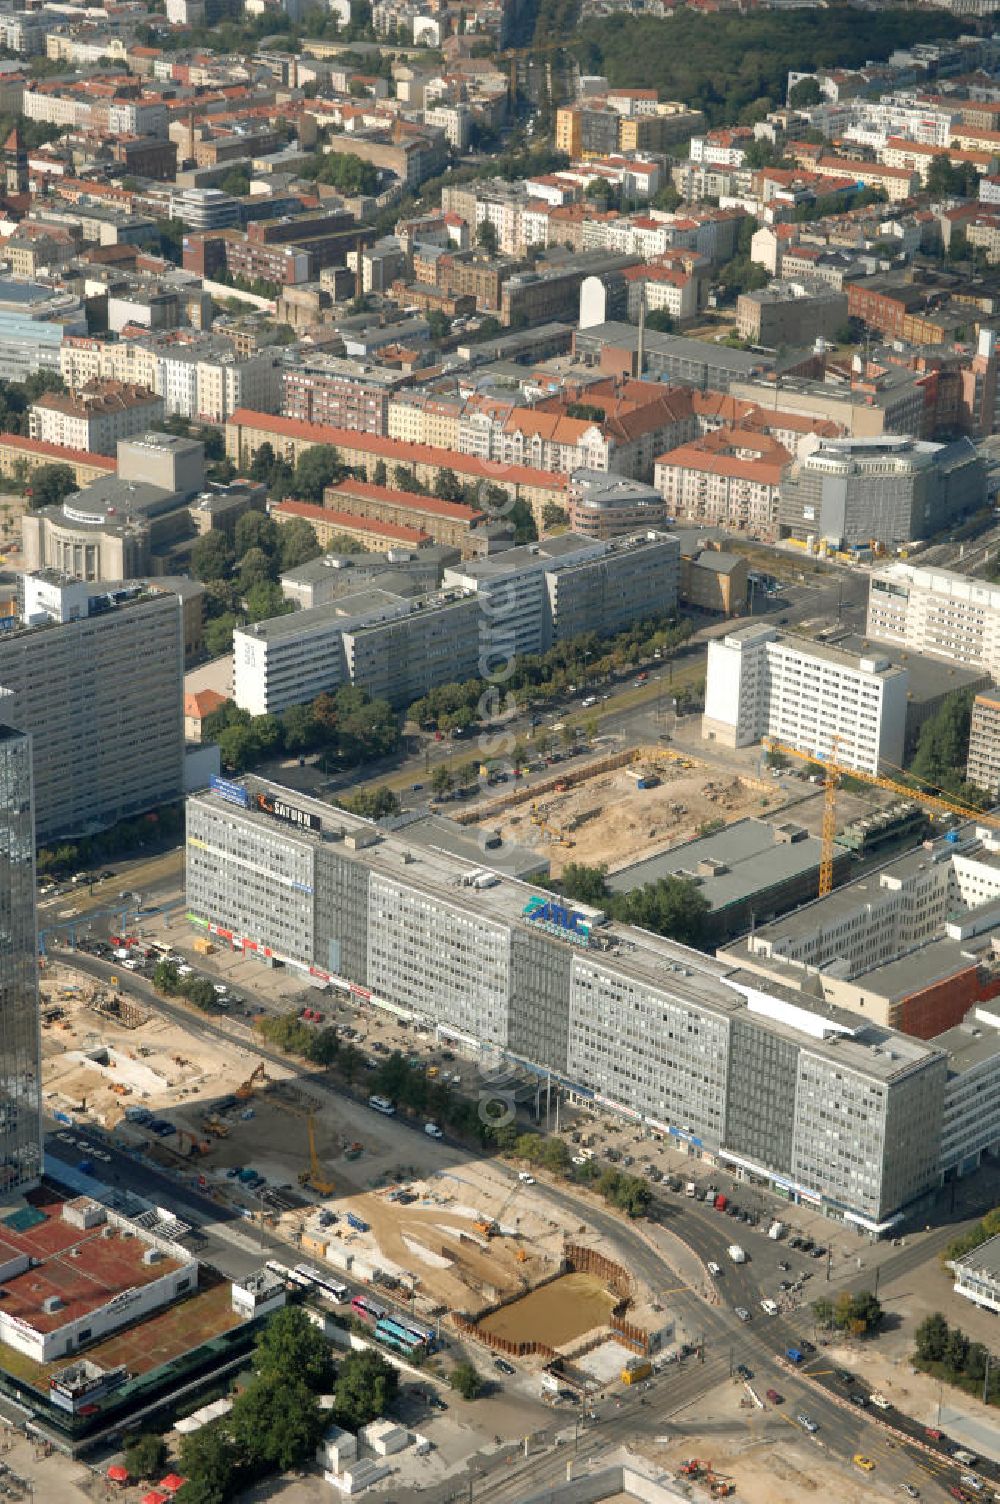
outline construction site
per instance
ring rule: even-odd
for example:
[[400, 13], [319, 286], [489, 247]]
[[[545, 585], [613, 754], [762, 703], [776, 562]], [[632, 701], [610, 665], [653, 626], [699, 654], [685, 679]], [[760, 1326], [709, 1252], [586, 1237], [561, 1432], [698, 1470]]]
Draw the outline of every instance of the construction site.
[[[502, 1307], [513, 1332], [538, 1332], [537, 1312], [510, 1304], [567, 1272], [566, 1241], [580, 1232], [578, 1221], [554, 1208], [534, 1183], [513, 1177], [503, 1164], [476, 1158], [341, 1096], [332, 1096], [304, 1072], [258, 1060], [250, 1027], [232, 1022], [229, 1026], [246, 1037], [225, 1044], [200, 1032], [194, 1015], [191, 1031], [59, 962], [48, 967], [42, 989], [44, 1109], [58, 1120], [103, 1128], [113, 1145], [139, 1153], [146, 1162], [181, 1177], [221, 1207], [258, 1223], [308, 1256], [348, 1275], [354, 1283], [401, 1292], [427, 1317], [465, 1311], [471, 1317]], [[584, 1270], [573, 1276], [582, 1286], [549, 1287], [546, 1305], [553, 1349], [604, 1323], [614, 1300], [605, 1281]], [[55, 1135], [66, 1163], [77, 1164], [73, 1133]], [[635, 1290], [628, 1304], [648, 1314], [649, 1291]]]
[[546, 852], [553, 876], [559, 876], [568, 863], [602, 864], [613, 870], [669, 846], [682, 843], [713, 827], [780, 807], [784, 800], [772, 781], [724, 770], [702, 759], [657, 748], [638, 748], [585, 763], [514, 803], [513, 798], [473, 812], [481, 819], [496, 820], [503, 838]]

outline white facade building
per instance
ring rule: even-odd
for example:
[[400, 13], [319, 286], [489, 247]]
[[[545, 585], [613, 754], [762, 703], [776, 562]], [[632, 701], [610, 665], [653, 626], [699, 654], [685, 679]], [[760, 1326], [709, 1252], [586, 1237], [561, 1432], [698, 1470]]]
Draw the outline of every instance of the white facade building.
[[1000, 587], [942, 569], [900, 562], [889, 565], [871, 575], [867, 627], [867, 635], [894, 644], [988, 670], [996, 678], [1000, 677]]
[[769, 625], [743, 627], [709, 644], [703, 736], [731, 747], [751, 745], [766, 736], [822, 759], [832, 757], [846, 766], [876, 774], [883, 762], [900, 765], [903, 753], [908, 680], [906, 670], [893, 667], [885, 656], [875, 653], [863, 657], [826, 645], [781, 633]]

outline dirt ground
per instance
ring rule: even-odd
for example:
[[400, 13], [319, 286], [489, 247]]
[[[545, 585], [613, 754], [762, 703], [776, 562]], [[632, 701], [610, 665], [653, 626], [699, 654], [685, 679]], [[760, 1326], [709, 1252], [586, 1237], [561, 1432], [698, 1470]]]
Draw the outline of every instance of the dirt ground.
[[658, 780], [653, 788], [639, 789], [630, 769], [622, 768], [598, 775], [562, 793], [545, 793], [532, 803], [518, 806], [501, 817], [502, 837], [546, 851], [554, 877], [559, 875], [567, 863], [605, 864], [612, 872], [652, 853], [696, 837], [704, 826], [720, 820], [727, 824], [744, 817], [765, 814], [784, 801], [772, 785], [693, 758], [662, 758], [655, 765], [637, 756], [635, 771], [650, 774]]

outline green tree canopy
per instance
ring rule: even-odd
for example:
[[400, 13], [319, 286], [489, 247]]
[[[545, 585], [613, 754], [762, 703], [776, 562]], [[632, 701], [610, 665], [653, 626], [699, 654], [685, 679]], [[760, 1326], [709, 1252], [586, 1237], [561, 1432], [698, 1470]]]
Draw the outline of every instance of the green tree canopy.
[[281, 570], [288, 570], [299, 566], [320, 555], [323, 551], [313, 527], [305, 518], [292, 518], [280, 527], [278, 541]]
[[262, 1467], [282, 1471], [298, 1466], [312, 1458], [326, 1423], [315, 1393], [300, 1375], [284, 1372], [280, 1375], [257, 1376], [235, 1401], [230, 1418], [230, 1427], [235, 1445], [250, 1467], [256, 1469]]
[[191, 556], [191, 570], [196, 579], [204, 581], [229, 578], [234, 562], [234, 554], [226, 535], [219, 530], [213, 529], [197, 540], [193, 546]]
[[124, 1457], [124, 1465], [135, 1478], [160, 1478], [168, 1454], [166, 1444], [161, 1436], [145, 1432], [126, 1446]]
[[456, 1365], [451, 1371], [448, 1377], [451, 1388], [465, 1400], [471, 1401], [477, 1398], [483, 1388], [483, 1382], [477, 1370], [470, 1362], [465, 1361]]
[[294, 471], [294, 491], [301, 500], [322, 505], [324, 488], [343, 477], [344, 469], [337, 450], [330, 445], [316, 445], [300, 455]]
[[253, 510], [246, 513], [236, 521], [234, 537], [235, 556], [242, 561], [247, 553], [252, 549], [258, 549], [271, 556], [278, 548], [279, 530], [278, 525], [263, 512]]
[[915, 753], [909, 771], [916, 778], [932, 787], [960, 794], [965, 787], [965, 771], [969, 744], [973, 693], [972, 689], [958, 691], [947, 698], [936, 713], [925, 722], [921, 728]]
[[398, 1390], [398, 1372], [379, 1354], [370, 1349], [350, 1352], [340, 1363], [335, 1386], [335, 1412], [337, 1423], [354, 1431], [373, 1420], [383, 1416]]
[[35, 510], [60, 504], [67, 496], [78, 489], [75, 471], [69, 465], [62, 463], [54, 463], [40, 466], [31, 474], [28, 493], [28, 503], [30, 508]]
[[255, 1353], [255, 1364], [259, 1375], [281, 1381], [287, 1378], [300, 1377], [315, 1393], [326, 1391], [330, 1386], [333, 1371], [330, 1347], [320, 1328], [315, 1325], [301, 1307], [286, 1306], [273, 1314], [257, 1338]]

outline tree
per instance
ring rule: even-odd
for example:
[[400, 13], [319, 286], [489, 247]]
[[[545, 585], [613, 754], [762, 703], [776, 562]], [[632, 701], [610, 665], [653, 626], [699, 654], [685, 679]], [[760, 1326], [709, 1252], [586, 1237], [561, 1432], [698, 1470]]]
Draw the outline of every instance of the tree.
[[675, 320], [666, 309], [658, 309], [647, 313], [645, 323], [648, 330], [656, 332], [671, 333], [675, 331]]
[[506, 514], [506, 519], [512, 524], [514, 541], [518, 545], [537, 541], [538, 535], [533, 513], [529, 504], [524, 500], [519, 498], [509, 505]]
[[173, 994], [178, 990], [180, 979], [176, 963], [162, 959], [154, 969], [152, 980], [157, 991], [169, 995]]
[[240, 1471], [238, 1454], [228, 1431], [223, 1423], [217, 1422], [203, 1426], [196, 1431], [182, 1436], [179, 1448], [179, 1470], [187, 1480], [184, 1488], [185, 1502], [191, 1498], [198, 1504], [226, 1504], [240, 1486]]
[[340, 1363], [336, 1381], [334, 1410], [338, 1424], [355, 1431], [360, 1427], [384, 1415], [398, 1388], [398, 1373], [381, 1355], [370, 1350], [350, 1352]]
[[248, 619], [253, 623], [289, 613], [294, 609], [294, 604], [283, 596], [280, 585], [272, 581], [262, 580], [252, 586], [246, 593], [245, 599]]
[[32, 473], [28, 495], [28, 506], [34, 510], [58, 505], [70, 494], [78, 489], [75, 471], [69, 465], [61, 463], [41, 465]]
[[230, 1418], [230, 1427], [236, 1446], [251, 1466], [263, 1465], [281, 1471], [300, 1465], [313, 1455], [326, 1423], [315, 1393], [302, 1377], [291, 1372], [283, 1372], [279, 1375], [258, 1375], [235, 1401]]
[[476, 235], [477, 243], [482, 250], [490, 257], [496, 257], [498, 249], [498, 238], [495, 225], [490, 220], [484, 220], [478, 226]]
[[254, 455], [249, 471], [249, 478], [254, 481], [267, 483], [270, 479], [275, 465], [275, 454], [271, 443], [265, 440], [261, 444]]
[[322, 504], [324, 488], [343, 477], [344, 469], [336, 449], [328, 445], [316, 445], [300, 455], [294, 471], [294, 490], [302, 500], [316, 504]]
[[236, 167], [230, 170], [222, 180], [220, 186], [222, 191], [234, 197], [245, 197], [250, 191], [250, 180], [249, 173], [244, 169]]
[[938, 1362], [943, 1360], [947, 1350], [950, 1333], [948, 1323], [940, 1312], [928, 1316], [919, 1325], [915, 1334], [915, 1346], [918, 1359], [924, 1362]]
[[277, 572], [276, 564], [272, 556], [259, 547], [249, 547], [240, 561], [238, 582], [241, 593], [246, 594], [257, 585], [275, 583]]
[[432, 340], [439, 341], [447, 338], [451, 329], [451, 322], [447, 315], [440, 309], [431, 309], [427, 315], [428, 329]]
[[950, 1329], [943, 1360], [948, 1367], [956, 1374], [964, 1372], [969, 1350], [969, 1339], [958, 1327]]
[[278, 546], [279, 529], [277, 524], [264, 513], [253, 510], [246, 513], [236, 521], [234, 533], [234, 544], [236, 557], [242, 561], [248, 552], [255, 549], [270, 555], [274, 553]]
[[210, 1011], [216, 1006], [216, 996], [213, 985], [206, 977], [192, 977], [185, 980], [183, 991], [188, 1000], [202, 1011]]
[[310, 706], [304, 704], [289, 706], [281, 716], [284, 744], [287, 751], [293, 754], [301, 753], [311, 749], [317, 739], [317, 731]]
[[191, 551], [191, 571], [197, 580], [204, 581], [229, 578], [234, 562], [233, 551], [225, 534], [218, 530], [212, 529], [196, 541]]
[[813, 1301], [812, 1308], [816, 1323], [821, 1327], [828, 1328], [832, 1326], [834, 1311], [833, 1303], [829, 1298], [821, 1297]]
[[565, 1142], [560, 1138], [553, 1136], [545, 1141], [541, 1154], [541, 1162], [545, 1168], [556, 1174], [564, 1174], [568, 1171], [571, 1160], [569, 1150]]
[[228, 612], [218, 617], [206, 622], [204, 634], [206, 649], [211, 657], [218, 657], [231, 651], [234, 631], [237, 621], [234, 613]]
[[817, 105], [821, 102], [822, 96], [818, 81], [812, 77], [808, 77], [799, 80], [788, 92], [788, 103], [794, 109], [801, 109]]
[[300, 1307], [285, 1306], [271, 1316], [257, 1338], [255, 1352], [255, 1365], [259, 1375], [279, 1382], [287, 1378], [298, 1377], [317, 1393], [329, 1390], [333, 1371], [330, 1348], [322, 1332]]
[[387, 482], [387, 472], [385, 462], [381, 459], [377, 461], [372, 474], [372, 483], [377, 486], [384, 487]]
[[949, 696], [934, 715], [921, 726], [916, 751], [910, 769], [912, 776], [925, 783], [959, 794], [964, 790], [964, 776], [969, 746], [973, 693], [972, 689], [957, 691]]
[[542, 527], [547, 531], [559, 527], [565, 527], [568, 523], [568, 514], [564, 508], [551, 501], [544, 504], [542, 516]]
[[431, 787], [434, 794], [439, 796], [453, 788], [453, 778], [450, 770], [445, 764], [439, 763], [434, 767], [431, 777]]
[[169, 1452], [162, 1436], [150, 1433], [146, 1433], [139, 1436], [126, 1447], [124, 1458], [124, 1464], [130, 1474], [138, 1478], [160, 1477]]
[[279, 528], [279, 549], [281, 570], [286, 571], [299, 566], [320, 555], [323, 551], [313, 526], [303, 518], [292, 518]]
[[668, 183], [659, 189], [650, 201], [651, 207], [669, 213], [675, 211], [682, 201], [681, 194], [672, 183]]
[[448, 1375], [450, 1387], [464, 1399], [468, 1401], [476, 1400], [482, 1389], [483, 1382], [478, 1372], [470, 1362], [460, 1362]]

